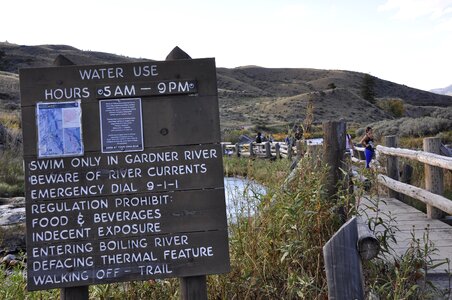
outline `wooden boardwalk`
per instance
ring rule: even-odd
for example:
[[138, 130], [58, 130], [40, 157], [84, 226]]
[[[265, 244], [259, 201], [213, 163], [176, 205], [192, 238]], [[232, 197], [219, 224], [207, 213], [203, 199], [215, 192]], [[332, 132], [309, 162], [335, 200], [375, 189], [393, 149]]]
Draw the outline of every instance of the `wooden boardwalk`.
[[[438, 220], [427, 218], [426, 214], [394, 198], [382, 198], [370, 200], [368, 197], [363, 197], [360, 202], [358, 210], [363, 216], [376, 217], [377, 215], [387, 221], [393, 219], [393, 223], [397, 228], [395, 235], [397, 242], [396, 244], [392, 243], [393, 250], [395, 255], [400, 256], [405, 253], [412, 241], [412, 234], [414, 233], [415, 237], [420, 240], [421, 246], [425, 245], [423, 241], [428, 227], [428, 239], [433, 242], [434, 246], [437, 249], [431, 256], [435, 264], [449, 259], [450, 264], [444, 264], [434, 269], [428, 270], [428, 278], [438, 286], [445, 289], [449, 288], [450, 272], [452, 272], [452, 226]], [[376, 211], [370, 208], [375, 208], [378, 201], [378, 210]], [[450, 266], [451, 270], [447, 270]]]

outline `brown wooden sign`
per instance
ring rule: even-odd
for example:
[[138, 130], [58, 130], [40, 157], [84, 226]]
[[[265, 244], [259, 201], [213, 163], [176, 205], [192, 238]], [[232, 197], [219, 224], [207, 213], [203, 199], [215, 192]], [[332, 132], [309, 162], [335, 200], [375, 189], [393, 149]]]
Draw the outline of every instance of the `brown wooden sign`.
[[228, 240], [220, 140], [216, 72], [214, 59], [185, 60], [104, 65], [22, 69], [20, 74], [26, 186], [28, 289], [33, 290], [155, 278], [190, 276], [223, 273], [229, 270]]

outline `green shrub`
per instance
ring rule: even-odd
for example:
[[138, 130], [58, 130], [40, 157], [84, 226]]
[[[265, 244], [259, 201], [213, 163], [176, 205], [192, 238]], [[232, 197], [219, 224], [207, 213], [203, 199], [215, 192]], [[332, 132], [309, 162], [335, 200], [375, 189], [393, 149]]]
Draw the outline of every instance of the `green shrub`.
[[7, 150], [0, 153], [0, 197], [5, 197], [24, 196], [24, 181], [23, 164], [21, 156], [14, 152]]
[[[369, 124], [368, 126], [372, 127], [375, 135], [378, 139], [383, 136], [392, 135], [397, 135], [401, 137], [411, 136], [418, 137], [435, 135], [443, 131], [448, 131], [452, 126], [452, 120], [432, 117], [428, 116], [429, 117], [415, 118], [408, 118], [406, 117], [398, 119], [381, 121]], [[363, 135], [364, 128], [360, 128], [357, 132], [358, 135]]]
[[242, 167], [241, 171], [237, 169], [233, 173], [243, 173], [268, 187], [267, 195], [256, 194], [257, 200], [250, 199], [251, 206], [257, 203], [257, 215], [250, 217], [248, 213], [238, 218], [237, 223], [229, 224], [230, 238], [231, 272], [223, 276], [212, 276], [210, 280], [215, 292], [208, 295], [213, 299], [232, 299], [236, 297], [247, 299], [293, 299], [297, 298], [320, 299], [327, 297], [326, 275], [324, 271], [322, 247], [340, 226], [340, 219], [336, 211], [340, 204], [326, 197], [325, 185], [327, 174], [327, 168], [319, 162], [304, 158], [300, 163], [296, 179], [290, 183], [285, 191], [281, 192], [280, 188], [288, 172], [288, 160], [269, 162], [265, 160], [248, 160], [245, 164], [244, 159], [228, 158], [225, 162], [225, 170]]
[[238, 143], [240, 136], [245, 135], [252, 137], [254, 137], [254, 134], [247, 130], [239, 129], [234, 129], [230, 130], [227, 130], [222, 133], [222, 141], [234, 143], [232, 144]]
[[445, 131], [438, 134], [437, 133], [437, 137], [441, 138], [441, 142], [444, 144], [452, 144], [452, 130], [448, 131]]
[[404, 101], [400, 99], [383, 99], [378, 102], [378, 106], [383, 110], [389, 114], [393, 116], [398, 118], [403, 116], [405, 111], [404, 106]]
[[448, 106], [450, 107], [440, 108], [438, 108], [434, 111], [431, 114], [432, 117], [436, 118], [440, 118], [445, 119], [452, 120], [452, 106]]

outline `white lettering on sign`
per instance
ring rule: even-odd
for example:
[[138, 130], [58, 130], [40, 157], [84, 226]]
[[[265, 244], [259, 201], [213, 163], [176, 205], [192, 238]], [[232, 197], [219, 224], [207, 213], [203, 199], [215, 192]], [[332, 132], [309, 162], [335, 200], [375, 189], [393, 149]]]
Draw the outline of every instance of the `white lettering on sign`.
[[91, 157], [73, 158], [71, 161], [71, 166], [76, 168], [79, 167], [95, 167], [100, 165], [101, 157], [99, 156], [97, 157]]
[[158, 195], [135, 197], [131, 197], [115, 198], [115, 203], [116, 207], [129, 207], [144, 206], [163, 205], [168, 204], [171, 200], [172, 202], [172, 197], [169, 195], [164, 194], [166, 195]]
[[100, 96], [105, 97], [116, 96], [114, 97], [129, 96], [133, 96], [136, 94], [136, 90], [134, 85], [132, 85], [128, 86], [128, 85], [121, 86], [117, 85], [119, 86], [105, 86], [97, 90], [97, 94]]
[[133, 72], [135, 77], [146, 77], [157, 76], [158, 74], [156, 65], [146, 65], [144, 66], [134, 66], [133, 68]]
[[33, 271], [41, 271], [39, 270], [46, 271], [56, 269], [62, 269], [88, 266], [89, 267], [93, 266], [94, 264], [93, 258], [89, 256], [90, 257], [81, 257], [61, 259], [55, 259], [39, 261], [33, 261]]
[[122, 193], [131, 192], [135, 192], [139, 191], [135, 188], [133, 183], [129, 183], [117, 184], [113, 183], [112, 185], [111, 183], [111, 192], [114, 193]]
[[217, 153], [216, 149], [203, 149], [199, 150], [188, 150], [184, 151], [184, 156], [185, 160], [204, 159], [208, 159], [217, 158]]
[[126, 235], [135, 234], [139, 234], [154, 233], [161, 232], [160, 223], [146, 223], [142, 224], [131, 224], [117, 225], [101, 227], [98, 227], [98, 237], [105, 237], [112, 236], [120, 234]]
[[145, 248], [149, 245], [148, 244], [146, 239], [142, 238], [142, 239], [114, 240], [104, 241], [100, 241], [99, 244], [99, 249], [101, 252], [108, 251], [122, 250], [133, 249]]
[[113, 156], [109, 155], [108, 157], [107, 155], [107, 161], [108, 165], [113, 165], [118, 164], [118, 157], [117, 155]]
[[97, 279], [110, 278], [114, 278], [118, 276], [119, 274], [120, 268], [110, 268], [106, 269], [101, 269], [96, 272], [96, 277]]
[[96, 198], [92, 200], [81, 200], [73, 202], [58, 202], [34, 203], [31, 206], [31, 210], [32, 214], [53, 213], [58, 212], [58, 213], [75, 211], [88, 210], [96, 210], [100, 208], [104, 209], [108, 209], [108, 200], [104, 199], [97, 200]]
[[160, 265], [152, 265], [138, 266], [140, 270], [140, 274], [143, 275], [147, 275], [166, 274], [171, 274], [172, 272], [172, 270], [170, 270], [167, 264], [162, 264]]
[[162, 166], [150, 167], [147, 172], [150, 177], [159, 176], [181, 175], [192, 174], [205, 174], [207, 171], [207, 166], [204, 164], [190, 164], [188, 165], [165, 166]]
[[49, 241], [68, 240], [87, 238], [91, 229], [92, 228], [82, 228], [78, 229], [66, 229], [59, 231], [57, 230], [53, 231], [33, 232], [32, 234], [32, 238], [33, 242]]
[[172, 259], [170, 260], [185, 259], [203, 257], [209, 257], [213, 256], [213, 250], [211, 246], [207, 246], [209, 247], [197, 247], [193, 248], [177, 249], [170, 249], [164, 250], [164, 258], [165, 260]]
[[106, 212], [100, 213], [95, 213], [93, 217], [94, 223], [104, 223], [115, 222], [132, 221], [147, 220], [154, 219], [158, 219], [162, 216], [159, 209], [151, 210], [153, 209], [147, 209], [149, 210], [129, 211]]
[[33, 185], [37, 185], [61, 183], [74, 183], [79, 182], [79, 176], [78, 172], [69, 172], [67, 173], [56, 173], [58, 174], [52, 173], [48, 174], [32, 175], [29, 176], [29, 182]]
[[82, 281], [86, 281], [90, 278], [89, 277], [88, 271], [84, 271], [80, 272], [75, 271], [73, 272], [67, 273], [59, 275], [49, 275], [33, 276], [33, 281], [35, 285], [42, 285], [55, 284]]
[[93, 246], [91, 242], [86, 243], [69, 244], [49, 245], [42, 245], [38, 247], [32, 247], [32, 256], [35, 257], [59, 256], [67, 254], [71, 254], [91, 253], [93, 250]]
[[141, 163], [139, 164], [145, 163], [164, 162], [177, 161], [178, 159], [178, 153], [173, 151], [169, 151], [165, 152], [153, 153], [129, 154], [124, 157], [126, 163], [130, 164], [135, 163]]
[[51, 169], [49, 170], [60, 169], [64, 169], [64, 161], [61, 159], [53, 159], [49, 160], [39, 160], [35, 161], [35, 160], [30, 161], [29, 165], [29, 169], [32, 171], [41, 170], [46, 170]]
[[122, 67], [114, 67], [110, 68], [106, 68], [86, 69], [80, 69], [79, 72], [80, 78], [83, 80], [104, 79], [123, 78], [124, 76], [124, 71]]
[[188, 81], [182, 82], [168, 81], [170, 82], [159, 82], [157, 85], [158, 92], [161, 94], [168, 93], [187, 93], [190, 91], [190, 87], [192, 87]]
[[114, 179], [133, 178], [137, 178], [141, 177], [141, 169], [139, 168], [128, 168], [126, 169], [118, 169], [114, 170], [114, 169], [109, 170], [108, 178], [110, 179]]
[[53, 199], [56, 198], [73, 197], [94, 195], [98, 195], [102, 194], [105, 185], [92, 185], [90, 186], [81, 186], [65, 187], [45, 189], [34, 189], [30, 191], [31, 199], [42, 199], [49, 198]]
[[76, 99], [85, 99], [90, 97], [90, 92], [87, 86], [82, 88], [78, 87], [74, 87], [72, 88], [63, 88], [49, 89], [45, 89], [44, 94], [44, 95], [45, 100], [60, 100], [65, 99], [63, 100]]
[[103, 264], [113, 265], [116, 264], [129, 263], [144, 262], [148, 262], [157, 261], [157, 260], [156, 256], [155, 258], [153, 252], [145, 252], [143, 253], [139, 252], [137, 253], [121, 253], [106, 255], [102, 255], [100, 256], [102, 260]]
[[188, 236], [186, 235], [175, 235], [177, 236], [161, 237], [155, 237], [154, 242], [154, 246], [157, 247], [175, 246], [188, 245]]
[[47, 217], [41, 218], [36, 218], [32, 219], [32, 228], [38, 227], [38, 226], [42, 228], [53, 227], [58, 227], [67, 225], [69, 222], [69, 220], [67, 216], [52, 216], [54, 217], [46, 218]]

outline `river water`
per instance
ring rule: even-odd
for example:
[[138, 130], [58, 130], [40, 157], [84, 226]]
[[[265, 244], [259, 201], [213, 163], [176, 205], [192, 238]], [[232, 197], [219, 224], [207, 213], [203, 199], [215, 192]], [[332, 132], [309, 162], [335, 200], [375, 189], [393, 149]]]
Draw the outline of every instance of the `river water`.
[[225, 177], [224, 180], [226, 204], [228, 221], [231, 222], [236, 222], [237, 216], [250, 217], [254, 215], [261, 200], [262, 196], [266, 194], [266, 190], [265, 187], [255, 182], [250, 180], [232, 177]]

